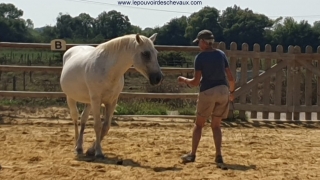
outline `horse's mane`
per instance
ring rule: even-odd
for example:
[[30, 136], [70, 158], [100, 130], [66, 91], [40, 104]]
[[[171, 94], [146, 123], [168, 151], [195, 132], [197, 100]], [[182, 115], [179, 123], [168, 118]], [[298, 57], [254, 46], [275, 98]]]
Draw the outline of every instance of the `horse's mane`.
[[[103, 43], [99, 44], [96, 48], [106, 53], [111, 52], [113, 53], [120, 52], [123, 50], [132, 50], [138, 48], [138, 43], [136, 40], [136, 34], [130, 34], [128, 35], [120, 36]], [[140, 35], [140, 37], [141, 41], [147, 45], [153, 46], [153, 45], [148, 38], [142, 35]]]

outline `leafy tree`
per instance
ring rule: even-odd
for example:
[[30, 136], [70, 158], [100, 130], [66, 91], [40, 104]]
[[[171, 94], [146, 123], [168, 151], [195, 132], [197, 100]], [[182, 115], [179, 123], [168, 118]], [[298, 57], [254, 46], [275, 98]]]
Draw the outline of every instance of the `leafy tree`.
[[12, 4], [10, 3], [6, 4], [1, 2], [0, 7], [0, 41], [4, 41], [19, 42], [31, 41], [30, 34], [26, 25], [26, 24], [25, 20], [20, 17], [23, 16], [23, 11], [19, 9]]
[[72, 39], [73, 37], [74, 30], [76, 29], [73, 23], [73, 19], [69, 14], [65, 14], [59, 13], [59, 16], [57, 18], [56, 28], [58, 36], [58, 38], [68, 39]]
[[166, 24], [160, 28], [159, 29], [157, 41], [157, 44], [166, 45], [189, 45], [189, 41], [184, 37], [185, 33], [185, 30], [187, 26], [187, 17], [185, 16], [183, 16], [179, 18], [175, 18], [171, 20]]
[[94, 37], [93, 30], [94, 25], [95, 21], [95, 19], [90, 16], [90, 15], [86, 13], [82, 13], [73, 19], [73, 24], [76, 29], [76, 31], [75, 32], [77, 37], [80, 38], [87, 39], [92, 38]]
[[141, 27], [133, 25], [131, 25], [131, 31], [130, 29], [129, 33], [137, 34], [135, 33], [140, 33], [141, 35], [142, 31]]
[[296, 46], [295, 45], [301, 46], [302, 52], [306, 46], [309, 45], [313, 46], [315, 49], [319, 44], [320, 42], [318, 38], [319, 38], [319, 34], [316, 33], [315, 29], [313, 29], [311, 25], [306, 21], [302, 21], [298, 23], [297, 23], [292, 17], [285, 18], [283, 24], [279, 23], [275, 26], [272, 37], [272, 43], [275, 44], [280, 44], [284, 46], [284, 49], [288, 49], [286, 48], [290, 45]]
[[96, 20], [95, 32], [102, 35], [105, 39], [110, 39], [123, 35], [127, 34], [130, 31], [132, 31], [131, 23], [130, 22], [128, 16], [126, 16], [117, 11], [113, 10], [108, 12], [105, 12], [105, 11], [98, 15], [98, 17]]
[[22, 15], [23, 17], [23, 12], [22, 10], [17, 8], [16, 6], [11, 3], [5, 4], [6, 3], [1, 3], [0, 6], [0, 18], [13, 19], [19, 19]]
[[253, 11], [248, 9], [249, 8], [243, 9], [235, 5], [236, 6], [226, 8], [222, 13], [221, 17], [219, 19], [220, 23], [223, 28], [223, 40], [228, 47], [231, 42], [236, 42], [239, 48], [241, 48], [242, 43], [247, 43], [252, 50], [254, 43], [263, 44], [267, 43], [265, 40], [266, 33], [265, 29], [273, 27], [274, 21], [270, 19], [266, 16], [261, 14], [253, 13]]
[[219, 15], [219, 11], [215, 8], [206, 6], [199, 11], [192, 14], [190, 16], [188, 19], [188, 24], [187, 24], [185, 37], [187, 38], [190, 43], [195, 39], [199, 31], [204, 30], [202, 29], [207, 29], [213, 32], [216, 41], [220, 41], [223, 40], [222, 33], [222, 28], [219, 23], [218, 21]]

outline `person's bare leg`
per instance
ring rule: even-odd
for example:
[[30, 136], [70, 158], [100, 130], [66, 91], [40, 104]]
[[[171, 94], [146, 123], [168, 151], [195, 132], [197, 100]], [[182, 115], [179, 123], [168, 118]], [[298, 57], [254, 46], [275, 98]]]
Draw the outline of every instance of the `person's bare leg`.
[[204, 126], [206, 119], [205, 117], [197, 116], [197, 118], [193, 129], [192, 142], [192, 148], [191, 155], [195, 155], [201, 138], [202, 134], [202, 130]]
[[210, 101], [208, 101], [208, 97], [202, 93], [199, 94], [199, 100], [198, 98], [196, 112], [197, 116], [195, 121], [192, 136], [192, 148], [191, 152], [184, 155], [180, 158], [182, 159], [184, 163], [195, 162], [197, 149], [201, 138], [202, 132], [202, 130], [205, 124], [207, 117], [210, 116], [211, 113], [214, 105], [215, 104]]
[[218, 168], [220, 168], [224, 170], [227, 170], [228, 168], [224, 163], [221, 151], [222, 137], [221, 126], [220, 128], [222, 118], [220, 117], [214, 117], [213, 115], [212, 119], [211, 126], [213, 134], [213, 137], [216, 149], [215, 163], [216, 163]]
[[191, 152], [184, 155], [180, 158], [182, 159], [184, 163], [194, 162], [196, 157], [196, 153], [201, 137], [202, 133], [202, 129], [204, 126], [206, 118], [198, 116], [197, 117], [194, 126], [193, 130], [192, 141], [192, 148]]
[[214, 141], [216, 150], [216, 156], [221, 155], [222, 155], [221, 151], [222, 137], [221, 124], [221, 122], [222, 118], [220, 117], [212, 117], [211, 125], [213, 136]]

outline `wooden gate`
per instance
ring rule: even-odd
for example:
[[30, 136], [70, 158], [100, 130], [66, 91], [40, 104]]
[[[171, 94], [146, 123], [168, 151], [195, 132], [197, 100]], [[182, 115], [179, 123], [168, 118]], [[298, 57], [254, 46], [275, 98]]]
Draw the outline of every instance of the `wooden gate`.
[[[300, 120], [301, 113], [305, 113], [305, 120], [320, 119], [320, 97], [320, 66], [319, 62], [320, 48], [318, 48], [317, 53], [313, 53], [311, 46], [306, 47], [305, 53], [301, 53], [301, 48], [298, 46], [289, 46], [287, 54], [283, 52], [283, 46], [277, 45], [276, 52], [272, 52], [270, 44], [265, 46], [265, 52], [259, 52], [261, 47], [257, 44], [254, 45], [253, 52], [247, 53], [242, 52], [248, 52], [248, 45], [244, 43], [242, 46], [242, 50], [237, 57], [234, 52], [230, 59], [230, 67], [235, 78], [237, 71], [241, 73], [240, 79], [237, 83], [237, 88], [235, 94], [236, 99], [234, 106], [235, 110], [239, 110], [239, 114], [242, 118], [246, 116], [246, 112], [250, 112], [250, 118], [255, 119], [271, 119], [280, 120], [282, 112], [287, 120]], [[247, 74], [249, 67], [251, 61], [252, 79], [248, 81]], [[229, 51], [237, 51], [237, 44], [232, 43]], [[317, 113], [317, 117], [312, 118], [311, 113], [313, 112]], [[241, 67], [237, 69], [236, 63], [240, 61]], [[274, 115], [273, 119], [269, 117], [270, 113]], [[262, 112], [262, 116], [258, 116], [258, 112]], [[265, 72], [259, 73], [261, 69]], [[221, 44], [220, 48], [225, 48]]]

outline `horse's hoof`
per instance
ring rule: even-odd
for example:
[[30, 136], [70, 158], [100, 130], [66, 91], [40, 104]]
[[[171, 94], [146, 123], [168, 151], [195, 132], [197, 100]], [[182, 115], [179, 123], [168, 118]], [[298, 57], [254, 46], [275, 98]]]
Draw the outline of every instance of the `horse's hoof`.
[[120, 125], [116, 122], [118, 121], [112, 121], [111, 124], [113, 126], [118, 126]]
[[75, 150], [77, 155], [83, 155], [83, 149], [77, 149]]
[[98, 154], [94, 156], [96, 157], [94, 158], [101, 160], [105, 159], [105, 156], [102, 154]]
[[90, 156], [91, 157], [95, 156], [95, 150], [88, 149], [86, 152], [86, 156]]
[[118, 165], [123, 165], [123, 160], [119, 160], [115, 163]]

